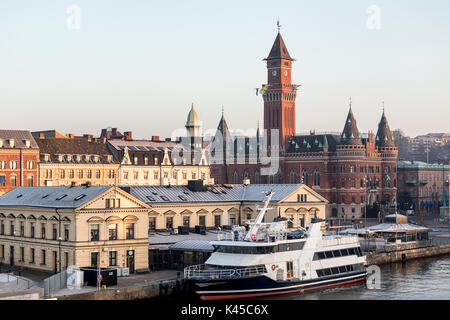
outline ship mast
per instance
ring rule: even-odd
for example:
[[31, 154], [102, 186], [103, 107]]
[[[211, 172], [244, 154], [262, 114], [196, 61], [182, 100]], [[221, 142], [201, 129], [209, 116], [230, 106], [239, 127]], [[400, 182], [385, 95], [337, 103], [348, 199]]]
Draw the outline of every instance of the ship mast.
[[262, 221], [264, 217], [271, 199], [274, 194], [273, 190], [272, 190], [268, 192], [264, 192], [265, 194], [264, 206], [263, 207], [258, 214], [255, 220], [255, 222], [250, 224], [250, 228], [244, 240], [248, 241], [252, 239], [253, 242], [252, 235], [256, 235], [256, 234], [258, 230], [258, 226]]

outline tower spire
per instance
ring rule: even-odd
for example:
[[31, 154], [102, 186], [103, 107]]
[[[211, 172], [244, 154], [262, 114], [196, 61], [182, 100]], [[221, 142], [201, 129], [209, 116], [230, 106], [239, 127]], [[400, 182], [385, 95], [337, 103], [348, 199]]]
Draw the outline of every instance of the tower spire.
[[280, 20], [278, 17], [277, 23], [278, 33], [280, 33], [280, 28], [281, 30], [282, 25], [280, 25]]

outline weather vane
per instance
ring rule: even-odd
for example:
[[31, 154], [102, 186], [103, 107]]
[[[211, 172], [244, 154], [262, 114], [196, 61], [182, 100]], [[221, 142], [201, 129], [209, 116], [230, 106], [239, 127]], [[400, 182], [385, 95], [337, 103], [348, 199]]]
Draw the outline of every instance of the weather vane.
[[278, 33], [280, 33], [280, 30], [282, 26], [280, 24], [279, 18], [277, 22]]

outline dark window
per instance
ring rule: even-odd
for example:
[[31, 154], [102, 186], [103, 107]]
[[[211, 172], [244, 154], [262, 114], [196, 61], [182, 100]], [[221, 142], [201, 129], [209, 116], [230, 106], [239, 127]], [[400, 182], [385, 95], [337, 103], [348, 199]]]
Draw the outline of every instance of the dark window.
[[115, 224], [111, 224], [108, 226], [109, 232], [109, 240], [117, 240], [117, 226], [119, 225]]
[[318, 270], [316, 271], [318, 276], [319, 277], [323, 277], [324, 275], [324, 274], [323, 270]]
[[327, 276], [331, 275], [331, 269], [325, 269], [323, 270], [325, 275]]
[[156, 229], [156, 219], [155, 217], [151, 217], [150, 219], [149, 217], [149, 230], [151, 231], [155, 231]]
[[342, 266], [338, 268], [340, 273], [345, 273], [346, 271], [346, 270], [345, 266]]
[[338, 268], [334, 267], [336, 268], [332, 268], [331, 271], [333, 275], [338, 274], [339, 274], [339, 272]]
[[341, 251], [341, 255], [344, 256], [348, 256], [349, 255], [347, 249], [342, 249]]
[[117, 252], [115, 251], [110, 251], [109, 254], [109, 266], [117, 266]]
[[319, 252], [318, 255], [319, 259], [322, 259], [320, 260], [325, 259], [326, 259], [326, 257], [325, 252]]
[[126, 227], [126, 237], [127, 241], [129, 239], [134, 239], [135, 235], [134, 234], [134, 224], [127, 224]]
[[64, 228], [65, 228], [64, 233], [64, 239], [65, 241], [69, 241], [69, 225], [65, 225]]
[[327, 251], [326, 253], [325, 251], [326, 258], [333, 258], [333, 256], [332, 251]]
[[334, 250], [333, 253], [334, 257], [340, 257], [341, 255], [341, 254], [340, 250]]
[[173, 227], [173, 217], [167, 217], [166, 220], [166, 229], [172, 229]]
[[52, 238], [53, 240], [57, 240], [57, 225], [55, 224], [53, 224], [52, 234]]
[[41, 237], [42, 239], [46, 239], [46, 223], [41, 223]]
[[91, 241], [98, 241], [99, 239], [99, 225], [97, 224], [93, 224], [95, 225], [91, 225]]

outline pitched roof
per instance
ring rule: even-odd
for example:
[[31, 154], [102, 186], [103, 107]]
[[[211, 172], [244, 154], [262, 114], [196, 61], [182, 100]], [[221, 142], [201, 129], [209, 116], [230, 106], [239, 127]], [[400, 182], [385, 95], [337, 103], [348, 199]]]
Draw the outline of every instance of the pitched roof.
[[164, 152], [164, 148], [168, 148], [169, 151], [173, 149], [174, 147], [178, 145], [178, 142], [172, 141], [162, 141], [140, 140], [108, 140], [109, 145], [115, 149], [119, 151], [119, 150], [123, 150], [127, 147], [133, 151], [153, 151]]
[[262, 202], [264, 199], [264, 193], [273, 189], [274, 194], [270, 202], [278, 202], [299, 188], [302, 184], [277, 184], [273, 185], [265, 184], [257, 184], [253, 185], [217, 185], [207, 186], [206, 191], [199, 191], [193, 192], [186, 186], [140, 186], [120, 187], [133, 196], [150, 205], [161, 203], [193, 203], [216, 202]]
[[[57, 155], [99, 155], [98, 162], [101, 163], [117, 163], [112, 156], [105, 143], [93, 141], [89, 141], [83, 138], [70, 139], [48, 138], [46, 139], [36, 139], [36, 141], [39, 146], [41, 155], [46, 154], [50, 154], [50, 162], [56, 163], [60, 163]], [[69, 163], [92, 163], [92, 159], [88, 158], [84, 159], [71, 159], [70, 162], [63, 158], [62, 162]], [[109, 156], [110, 160], [109, 162], [105, 156]]]
[[343, 131], [341, 135], [341, 140], [340, 144], [345, 145], [362, 145], [362, 141], [357, 127], [356, 121], [353, 114], [352, 109], [351, 107], [350, 107], [346, 122]]
[[[2, 148], [4, 149], [7, 148], [11, 148], [10, 144], [6, 141], [13, 139], [14, 141], [14, 148], [38, 149], [39, 147], [37, 144], [30, 131], [20, 130], [0, 130], [0, 140], [3, 140], [3, 144]], [[30, 141], [30, 147], [26, 147], [26, 140]]]
[[278, 33], [278, 34], [273, 45], [268, 57], [264, 60], [283, 59], [289, 60], [293, 61], [295, 59], [292, 59], [289, 53], [282, 37], [280, 33]]
[[328, 151], [332, 152], [336, 151], [336, 146], [340, 141], [339, 135], [325, 134], [319, 134], [317, 135], [307, 135], [293, 136], [288, 145], [287, 149], [287, 153], [299, 153], [316, 152], [320, 152], [324, 151], [324, 147], [328, 147]]
[[67, 186], [47, 186], [45, 187], [18, 187], [0, 197], [0, 207], [25, 207], [48, 208], [67, 208], [71, 209], [79, 207], [103, 193], [113, 186], [93, 186], [89, 187], [85, 186], [77, 186], [73, 187]]
[[385, 114], [384, 109], [383, 112], [382, 117], [378, 125], [378, 129], [375, 141], [376, 141], [376, 146], [379, 147], [395, 147], [393, 134], [392, 136]]

